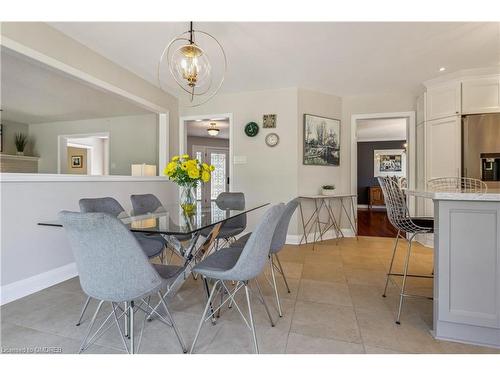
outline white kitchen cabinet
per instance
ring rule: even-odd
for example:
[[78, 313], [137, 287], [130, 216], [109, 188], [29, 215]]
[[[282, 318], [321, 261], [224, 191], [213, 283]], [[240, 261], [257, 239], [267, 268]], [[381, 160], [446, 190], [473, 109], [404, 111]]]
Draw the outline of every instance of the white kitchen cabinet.
[[461, 116], [453, 116], [435, 120], [427, 121], [425, 130], [426, 136], [426, 176], [427, 180], [439, 177], [456, 177], [460, 176], [461, 160]]
[[[425, 190], [425, 123], [421, 122], [416, 124], [416, 189], [421, 190]], [[424, 198], [416, 197], [416, 212], [417, 216], [421, 216], [425, 215], [425, 202]]]
[[500, 75], [481, 78], [475, 78], [467, 79], [462, 81], [462, 113], [465, 114], [490, 113], [495, 112], [500, 112]]
[[431, 120], [443, 118], [456, 115], [461, 113], [461, 82], [457, 81], [447, 82], [447, 83], [434, 86], [428, 88], [426, 96], [426, 119]]

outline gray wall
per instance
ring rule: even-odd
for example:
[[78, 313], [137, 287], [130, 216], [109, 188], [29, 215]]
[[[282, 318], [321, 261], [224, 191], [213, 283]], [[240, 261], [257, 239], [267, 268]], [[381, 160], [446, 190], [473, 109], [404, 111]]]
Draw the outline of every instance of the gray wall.
[[158, 132], [157, 115], [153, 114], [147, 115], [129, 116], [73, 121], [64, 121], [30, 125], [30, 135], [35, 141], [34, 154], [40, 156], [39, 167], [39, 173], [57, 173], [57, 144], [59, 135], [83, 134], [92, 133], [109, 132], [110, 167], [109, 175], [131, 175], [131, 164], [139, 164], [144, 163], [158, 165]]
[[[30, 125], [11, 121], [6, 121], [2, 121], [3, 126], [2, 128], [3, 148], [2, 153], [8, 154], [15, 155], [17, 151], [14, 142], [16, 133], [23, 133], [29, 135], [29, 126]], [[32, 145], [30, 140], [24, 151], [25, 155], [31, 155]]]
[[187, 153], [191, 155], [193, 154], [192, 149], [192, 145], [199, 145], [211, 147], [229, 148], [229, 140], [215, 137], [205, 137], [187, 136]]
[[376, 177], [374, 177], [374, 150], [397, 149], [401, 149], [406, 141], [404, 139], [399, 141], [388, 141], [366, 142], [358, 142], [357, 153], [357, 182], [358, 204], [368, 204], [369, 197], [368, 196], [368, 188], [371, 186], [377, 186], [379, 185]]

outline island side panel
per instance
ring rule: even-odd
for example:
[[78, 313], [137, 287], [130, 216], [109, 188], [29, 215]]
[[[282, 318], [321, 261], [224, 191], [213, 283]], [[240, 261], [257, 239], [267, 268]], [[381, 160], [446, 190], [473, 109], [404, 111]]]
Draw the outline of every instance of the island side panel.
[[435, 288], [435, 334], [438, 338], [500, 347], [500, 202], [482, 201], [435, 200], [435, 207], [437, 226], [437, 234], [435, 240], [436, 255], [435, 260], [436, 273]]

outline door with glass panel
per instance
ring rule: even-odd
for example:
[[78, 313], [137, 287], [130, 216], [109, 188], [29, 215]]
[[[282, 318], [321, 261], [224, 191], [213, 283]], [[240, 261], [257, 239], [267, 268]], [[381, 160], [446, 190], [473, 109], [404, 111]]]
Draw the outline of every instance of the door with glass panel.
[[219, 148], [193, 145], [193, 156], [202, 162], [213, 165], [215, 169], [212, 173], [211, 179], [209, 183], [201, 184], [196, 191], [196, 199], [202, 202], [204, 206], [209, 205], [211, 201], [215, 200], [220, 193], [229, 191], [229, 153], [227, 148]]

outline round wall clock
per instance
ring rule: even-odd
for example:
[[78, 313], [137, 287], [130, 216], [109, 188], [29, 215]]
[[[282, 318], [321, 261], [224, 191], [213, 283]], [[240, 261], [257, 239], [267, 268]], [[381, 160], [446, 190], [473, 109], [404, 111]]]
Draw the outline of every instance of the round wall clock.
[[245, 126], [244, 130], [246, 135], [250, 137], [253, 137], [257, 135], [259, 130], [259, 126], [254, 122], [250, 122]]
[[278, 134], [274, 133], [271, 133], [267, 135], [265, 139], [266, 144], [270, 147], [272, 147], [276, 146], [279, 142], [279, 138]]

